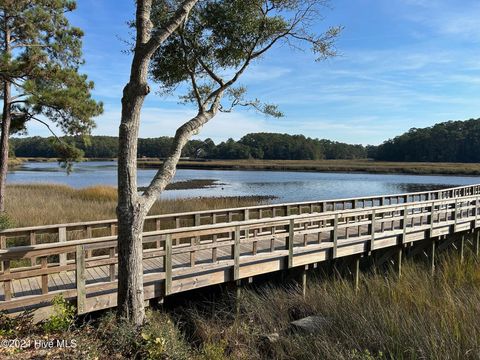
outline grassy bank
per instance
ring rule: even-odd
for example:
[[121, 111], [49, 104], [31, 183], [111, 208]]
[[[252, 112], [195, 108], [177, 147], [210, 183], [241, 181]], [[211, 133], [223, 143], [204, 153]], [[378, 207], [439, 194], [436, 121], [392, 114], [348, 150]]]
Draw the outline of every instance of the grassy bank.
[[[304, 171], [327, 172], [354, 172], [379, 173], [426, 174], [465, 175], [480, 175], [480, 164], [472, 163], [427, 163], [417, 162], [413, 163], [405, 162], [381, 162], [366, 160], [254, 160], [223, 160], [195, 161], [182, 161], [178, 164], [177, 168], [194, 169], [212, 169], [235, 170], [258, 170], [281, 171]], [[140, 160], [138, 166], [142, 168], [158, 168], [161, 163], [160, 161], [144, 161]]]
[[[56, 319], [64, 328], [52, 327], [51, 321], [34, 327], [25, 320], [8, 322], [0, 318], [1, 337], [7, 338], [13, 327], [18, 338], [33, 338], [76, 339], [78, 346], [74, 349], [53, 349], [49, 351], [51, 358], [118, 359], [338, 359], [478, 359], [480, 352], [480, 277], [478, 261], [468, 255], [464, 265], [460, 265], [458, 257], [448, 253], [439, 259], [436, 276], [430, 276], [427, 265], [420, 263], [406, 262], [401, 279], [393, 273], [387, 274], [366, 273], [362, 276], [359, 292], [355, 292], [349, 279], [336, 279], [314, 274], [309, 279], [306, 299], [294, 283], [251, 288], [242, 292], [239, 314], [235, 312], [233, 294], [224, 294], [213, 301], [194, 300], [171, 311], [149, 310], [147, 324], [138, 332], [126, 323], [117, 323], [112, 313], [86, 322], [69, 320], [64, 323]], [[324, 319], [318, 329], [311, 333], [300, 332], [291, 327], [290, 322], [310, 315], [320, 316]], [[39, 354], [38, 350], [26, 349], [11, 357], [27, 359]]]
[[[97, 186], [81, 189], [76, 189], [63, 185], [41, 184], [11, 185], [7, 186], [6, 210], [11, 222], [10, 227], [17, 227], [96, 220], [111, 219], [116, 217], [115, 209], [116, 207], [117, 193], [115, 188], [107, 186]], [[230, 197], [160, 200], [155, 203], [151, 210], [150, 214], [158, 214], [222, 208], [250, 206], [266, 202], [268, 197]]]
[[8, 167], [10, 168], [14, 168], [23, 164], [25, 161], [24, 159], [16, 158], [9, 158], [8, 161]]
[[[476, 163], [443, 163], [421, 162], [386, 162], [363, 159], [353, 160], [259, 160], [250, 159], [246, 160], [181, 160], [176, 168], [184, 169], [225, 170], [255, 170], [278, 171], [301, 171], [324, 172], [359, 172], [363, 173], [408, 174], [470, 175], [471, 176], [480, 175], [480, 164]], [[138, 159], [138, 167], [146, 169], [157, 169], [163, 163], [156, 158]], [[55, 162], [59, 159], [53, 158], [18, 158], [19, 164], [26, 162]], [[83, 161], [115, 161], [115, 159], [96, 159], [90, 158]]]

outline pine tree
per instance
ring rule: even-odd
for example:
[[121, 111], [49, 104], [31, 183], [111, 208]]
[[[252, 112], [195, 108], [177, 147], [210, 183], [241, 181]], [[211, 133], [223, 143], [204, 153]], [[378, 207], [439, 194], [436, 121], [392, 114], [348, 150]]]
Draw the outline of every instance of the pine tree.
[[[0, 96], [3, 101], [3, 108], [1, 120], [0, 155], [0, 212], [4, 212], [5, 187], [9, 152], [9, 137], [12, 132], [25, 131], [29, 122], [35, 121], [47, 126], [53, 134], [53, 126], [58, 127], [66, 135], [87, 135], [95, 125], [92, 118], [102, 113], [104, 107], [90, 96], [94, 86], [93, 82], [87, 80], [87, 76], [79, 73], [79, 67], [83, 64], [82, 51], [82, 40], [83, 32], [78, 28], [71, 26], [65, 14], [72, 11], [77, 7], [75, 1], [65, 0], [0, 0], [0, 75], [1, 87]], [[75, 148], [56, 137], [59, 153], [67, 162], [77, 157], [79, 153]]]

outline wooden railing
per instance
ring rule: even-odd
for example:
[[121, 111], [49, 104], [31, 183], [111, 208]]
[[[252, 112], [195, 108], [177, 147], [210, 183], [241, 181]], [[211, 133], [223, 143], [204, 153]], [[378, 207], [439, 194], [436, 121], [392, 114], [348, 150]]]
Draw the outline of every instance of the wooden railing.
[[[479, 185], [432, 192], [369, 198], [370, 204], [364, 199], [352, 199], [310, 203], [324, 206], [320, 211], [296, 214], [254, 219], [230, 219], [226, 222], [152, 230], [143, 232], [145, 276], [144, 274], [145, 299], [157, 298], [188, 290], [276, 271], [281, 269], [316, 263], [329, 259], [358, 254], [477, 228], [480, 204]], [[110, 225], [111, 233], [107, 236], [11, 247], [0, 251], [0, 261], [4, 268], [0, 275], [0, 310], [16, 311], [25, 307], [46, 305], [57, 293], [77, 301], [78, 312], [83, 313], [116, 306], [116, 289], [117, 239], [111, 222], [104, 222]], [[241, 209], [255, 210], [276, 209], [277, 205]], [[222, 210], [188, 214], [220, 214]], [[304, 203], [281, 205], [302, 207]], [[385, 199], [382, 205], [376, 203], [377, 199]], [[337, 209], [337, 204], [342, 204], [343, 209]], [[239, 211], [229, 208], [226, 212]]]
[[[440, 190], [400, 194], [317, 201], [275, 204], [256, 206], [177, 213], [147, 216], [143, 231], [154, 231], [178, 228], [245, 220], [271, 218], [309, 213], [322, 213], [330, 211], [364, 208], [377, 206], [407, 203], [422, 201], [443, 199], [480, 194], [480, 185], [477, 184]], [[117, 219], [105, 220], [16, 228], [0, 231], [0, 250], [16, 246], [21, 246], [55, 242], [64, 242], [73, 240], [88, 239], [117, 234]], [[64, 265], [66, 260], [66, 256], [60, 255], [60, 262]], [[35, 265], [35, 258], [32, 258], [32, 265]], [[90, 251], [87, 256], [91, 255]]]

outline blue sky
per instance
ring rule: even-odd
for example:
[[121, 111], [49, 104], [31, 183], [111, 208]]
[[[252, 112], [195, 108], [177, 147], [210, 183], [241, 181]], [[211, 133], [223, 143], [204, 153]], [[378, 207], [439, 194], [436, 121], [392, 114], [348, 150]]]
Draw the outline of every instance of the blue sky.
[[[324, 11], [325, 19], [314, 26], [320, 31], [330, 25], [341, 25], [345, 28], [336, 44], [341, 56], [316, 64], [311, 53], [292, 50], [287, 47], [277, 47], [250, 68], [241, 81], [249, 90], [250, 97], [278, 104], [286, 116], [281, 119], [270, 119], [251, 111], [239, 111], [229, 114], [220, 114], [202, 129], [197, 138], [210, 137], [217, 142], [231, 137], [237, 139], [249, 132], [280, 132], [353, 143], [378, 144], [413, 127], [425, 127], [441, 121], [480, 118], [480, 2], [471, 0], [331, 0], [332, 8]], [[117, 135], [120, 115], [120, 101], [122, 89], [128, 78], [131, 57], [121, 52], [127, 47], [120, 39], [129, 39], [127, 21], [134, 16], [134, 0], [78, 0], [78, 9], [70, 17], [73, 24], [82, 28], [85, 32], [84, 49], [86, 64], [82, 69], [96, 83], [95, 98], [105, 103], [105, 113], [98, 119], [94, 135]], [[163, 97], [152, 92], [144, 105], [140, 137], [172, 136], [179, 125], [194, 114], [194, 108], [179, 104], [175, 96]], [[32, 123], [28, 135], [48, 135], [48, 131]]]

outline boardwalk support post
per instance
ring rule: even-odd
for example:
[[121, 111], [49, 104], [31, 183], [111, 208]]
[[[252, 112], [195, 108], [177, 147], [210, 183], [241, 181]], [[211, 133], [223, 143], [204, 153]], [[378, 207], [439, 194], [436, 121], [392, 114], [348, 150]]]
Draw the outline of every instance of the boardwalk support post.
[[475, 256], [477, 257], [479, 256], [480, 244], [480, 230], [478, 230], [476, 231], [475, 240]]
[[302, 269], [301, 276], [301, 280], [302, 296], [305, 301], [306, 296], [307, 286], [307, 275], [308, 265], [307, 265]]
[[465, 235], [463, 234], [461, 235], [460, 244], [460, 261], [462, 265], [464, 261], [464, 255], [465, 239]]
[[85, 245], [76, 245], [76, 279], [77, 301], [77, 310], [78, 314], [83, 314], [86, 310], [85, 304], [86, 298], [86, 292], [85, 259]]
[[241, 280], [239, 280], [235, 281], [235, 283], [236, 288], [235, 289], [235, 309], [237, 316], [240, 312], [240, 305], [242, 293], [242, 284]]
[[435, 272], [435, 256], [436, 244], [436, 240], [433, 238], [431, 238], [430, 258], [431, 275], [433, 276]]
[[354, 285], [355, 293], [358, 293], [359, 289], [359, 282], [360, 264], [360, 256], [358, 256], [355, 258], [354, 271]]
[[397, 261], [396, 261], [398, 277], [400, 278], [401, 277], [402, 265], [403, 252], [403, 248], [402, 246], [398, 246], [397, 253]]

